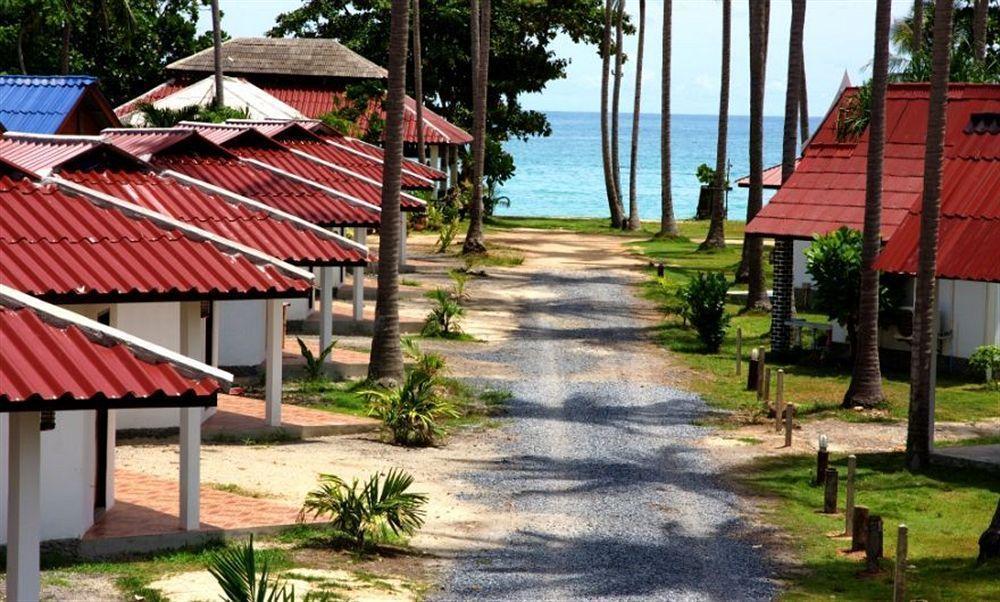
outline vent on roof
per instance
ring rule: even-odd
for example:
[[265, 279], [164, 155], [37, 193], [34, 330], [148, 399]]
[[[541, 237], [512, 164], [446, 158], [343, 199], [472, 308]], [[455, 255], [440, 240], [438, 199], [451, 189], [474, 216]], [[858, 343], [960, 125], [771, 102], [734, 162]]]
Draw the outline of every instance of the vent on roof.
[[987, 113], [975, 113], [971, 115], [970, 120], [964, 130], [965, 134], [995, 134], [1000, 133], [1000, 113], [993, 112]]

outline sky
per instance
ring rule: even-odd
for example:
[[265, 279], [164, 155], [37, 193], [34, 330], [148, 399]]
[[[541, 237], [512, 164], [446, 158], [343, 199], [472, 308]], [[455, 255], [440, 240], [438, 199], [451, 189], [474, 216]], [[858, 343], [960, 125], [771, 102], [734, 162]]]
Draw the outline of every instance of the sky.
[[[873, 50], [875, 0], [809, 0], [807, 7], [804, 39], [810, 115], [823, 115], [833, 100], [845, 72], [855, 84], [867, 78]], [[722, 2], [718, 0], [673, 0], [672, 112], [679, 114], [717, 114], [721, 57], [721, 24]], [[579, 45], [560, 35], [551, 47], [557, 56], [571, 59], [566, 79], [551, 82], [543, 92], [522, 97], [524, 107], [544, 111], [595, 111], [599, 110], [601, 63], [594, 46]], [[766, 115], [783, 115], [787, 62], [787, 46], [791, 7], [788, 0], [772, 0], [765, 106]], [[261, 36], [272, 26], [277, 15], [294, 9], [302, 3], [298, 0], [221, 0], [224, 29], [232, 36]], [[748, 3], [740, 0], [733, 2], [730, 114], [745, 115], [749, 107]], [[648, 0], [642, 100], [642, 113], [660, 113], [661, 46], [663, 7], [662, 0]], [[635, 82], [633, 65], [626, 64], [623, 86], [623, 103], [630, 111]], [[892, 0], [893, 19], [904, 16], [912, 5], [912, 0]], [[211, 27], [210, 11], [206, 8], [201, 11], [199, 26], [202, 30]], [[626, 43], [626, 52], [634, 57], [637, 36], [630, 36]], [[638, 14], [638, 0], [626, 0], [626, 11]]]

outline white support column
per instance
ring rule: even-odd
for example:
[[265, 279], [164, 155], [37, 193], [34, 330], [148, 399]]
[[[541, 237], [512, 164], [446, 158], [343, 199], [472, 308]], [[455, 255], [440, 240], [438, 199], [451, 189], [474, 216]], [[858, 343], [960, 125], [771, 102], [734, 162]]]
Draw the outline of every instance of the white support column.
[[9, 445], [6, 595], [10, 602], [34, 601], [40, 599], [40, 475], [41, 471], [40, 416], [39, 412], [15, 412], [9, 414]]
[[334, 271], [334, 267], [320, 267], [320, 273], [319, 284], [320, 288], [319, 325], [319, 339], [320, 353], [332, 342], [333, 298], [333, 291]]
[[[337, 270], [337, 280], [338, 286], [343, 285], [346, 279], [346, 272], [344, 266], [340, 266], [336, 268]], [[344, 237], [346, 232], [345, 228], [341, 227], [339, 231], [340, 236]]]
[[450, 164], [450, 175], [449, 186], [454, 187], [458, 185], [459, 173], [459, 155], [457, 146], [449, 146]]
[[[429, 153], [427, 158], [429, 166], [438, 168], [440, 164], [440, 147], [437, 145], [429, 145], [428, 148]], [[443, 191], [443, 183], [439, 183], [435, 185], [435, 190], [436, 194], [441, 195]]]
[[407, 266], [407, 212], [401, 212], [400, 217], [400, 240], [399, 269], [401, 273]]
[[[180, 408], [179, 447], [180, 458], [179, 467], [179, 515], [182, 528], [189, 531], [196, 530], [200, 528], [200, 463], [201, 425], [204, 411], [201, 407]], [[180, 353], [194, 359], [201, 359], [204, 354], [204, 343], [201, 316], [201, 307], [199, 302], [182, 302], [180, 308]]]
[[986, 289], [986, 294], [985, 321], [983, 345], [1000, 345], [1000, 283], [985, 283]]
[[221, 326], [221, 311], [222, 303], [218, 301], [211, 302], [212, 328], [210, 334], [211, 364], [214, 368], [219, 366], [219, 351]]
[[[353, 317], [355, 321], [359, 321], [363, 319], [364, 302], [364, 266], [358, 266], [353, 269]], [[355, 241], [361, 244], [365, 244], [366, 238], [366, 228], [358, 226], [355, 230]]]
[[265, 375], [265, 417], [268, 425], [276, 427], [281, 425], [282, 371], [282, 314], [282, 303], [280, 299], [267, 299], [265, 306]]

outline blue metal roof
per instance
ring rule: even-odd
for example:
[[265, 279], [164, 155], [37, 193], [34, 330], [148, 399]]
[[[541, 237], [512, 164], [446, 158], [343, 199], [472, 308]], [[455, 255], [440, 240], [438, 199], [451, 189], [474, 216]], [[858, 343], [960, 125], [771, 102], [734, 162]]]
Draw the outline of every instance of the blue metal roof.
[[97, 82], [97, 78], [86, 76], [0, 76], [0, 120], [9, 131], [14, 131], [47, 134], [56, 133], [87, 88]]

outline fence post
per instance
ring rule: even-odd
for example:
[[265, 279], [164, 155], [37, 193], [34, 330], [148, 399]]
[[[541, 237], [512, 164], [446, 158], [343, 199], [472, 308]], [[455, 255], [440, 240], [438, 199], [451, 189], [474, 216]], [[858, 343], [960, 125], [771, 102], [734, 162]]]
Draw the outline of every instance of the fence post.
[[852, 536], [853, 529], [855, 494], [856, 455], [851, 454], [848, 458], [848, 466], [846, 492], [845, 507], [845, 535]]
[[834, 468], [827, 468], [825, 478], [824, 514], [835, 514], [837, 511], [837, 504], [839, 480], [838, 471]]
[[775, 414], [775, 431], [781, 431], [781, 423], [784, 410], [784, 373], [783, 369], [778, 369], [776, 379], [776, 391]]
[[898, 528], [898, 533], [895, 564], [893, 598], [894, 602], [905, 602], [906, 598], [906, 569], [908, 562], [907, 558], [908, 554], [908, 527], [904, 524], [900, 524]]
[[763, 387], [763, 399], [765, 406], [769, 406], [770, 398], [771, 369], [772, 368], [767, 367], [764, 372], [765, 375]]
[[736, 375], [740, 376], [742, 372], [742, 329], [738, 327], [736, 334]]
[[874, 573], [878, 572], [880, 567], [880, 561], [883, 556], [883, 522], [881, 517], [877, 515], [869, 516], [868, 523], [866, 547], [865, 546], [867, 567], [869, 572]]
[[819, 437], [819, 448], [817, 454], [817, 466], [814, 484], [818, 486], [823, 484], [826, 476], [829, 463], [828, 440], [826, 435], [822, 434]]
[[864, 506], [857, 505], [854, 507], [852, 527], [852, 542], [851, 551], [859, 551], [866, 548], [868, 529], [869, 509]]
[[765, 349], [763, 346], [759, 348], [759, 358], [757, 367], [758, 371], [757, 384], [757, 397], [758, 401], [762, 401], [764, 390], [764, 384], [766, 364], [766, 354]]
[[787, 404], [785, 407], [785, 447], [792, 447], [793, 416], [795, 411], [795, 404]]

